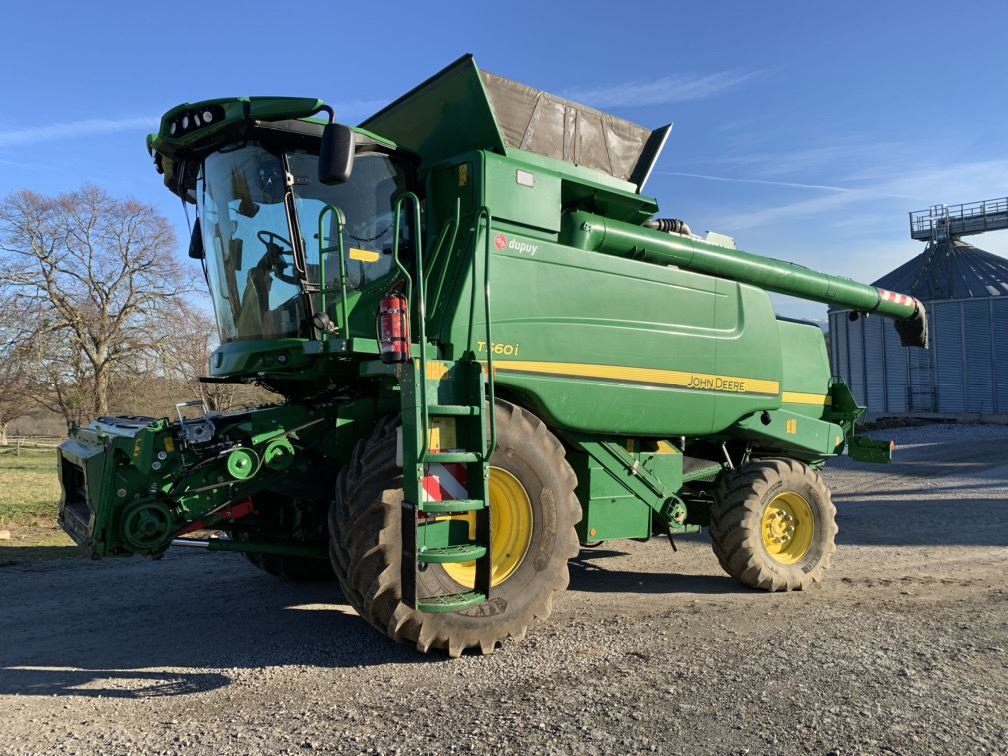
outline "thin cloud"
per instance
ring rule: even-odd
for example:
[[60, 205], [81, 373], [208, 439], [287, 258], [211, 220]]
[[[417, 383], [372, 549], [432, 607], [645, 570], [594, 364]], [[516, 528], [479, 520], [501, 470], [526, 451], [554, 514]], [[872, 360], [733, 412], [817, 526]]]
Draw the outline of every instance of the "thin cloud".
[[863, 206], [874, 209], [884, 199], [889, 207], [896, 199], [904, 206], [900, 212], [919, 209], [938, 202], [965, 202], [1004, 195], [1004, 176], [1008, 170], [1008, 160], [998, 159], [947, 165], [932, 169], [912, 170], [851, 190], [785, 204], [731, 216], [729, 225], [734, 230], [762, 227], [803, 218], [813, 218], [826, 215], [836, 217], [837, 211], [846, 210], [857, 215], [852, 208], [860, 203], [870, 203]]
[[756, 76], [756, 72], [744, 72], [727, 70], [698, 76], [680, 76], [664, 77], [651, 81], [630, 82], [594, 87], [572, 88], [563, 93], [564, 97], [599, 108], [647, 106], [699, 100], [710, 98], [742, 84]]
[[899, 142], [882, 142], [863, 139], [858, 141], [840, 140], [830, 144], [793, 148], [786, 151], [758, 152], [746, 151], [739, 154], [723, 154], [700, 161], [680, 162], [679, 165], [693, 165], [722, 166], [726, 168], [741, 168], [768, 178], [774, 178], [805, 173], [811, 170], [830, 170], [835, 173], [844, 172], [845, 180], [850, 177], [850, 166], [859, 166], [866, 170], [870, 167], [876, 174], [902, 168], [909, 162], [914, 162], [920, 153], [921, 147]]
[[733, 215], [730, 224], [733, 231], [768, 226], [799, 218], [812, 217], [834, 212], [869, 198], [872, 193], [862, 190], [849, 192], [828, 194], [824, 196], [763, 209], [748, 213]]
[[827, 185], [779, 181], [773, 180], [719, 176], [673, 171], [660, 170], [655, 172], [664, 175], [692, 178], [722, 182], [752, 184], [775, 186], [836, 192], [852, 192], [857, 190], [847, 187]]
[[89, 119], [69, 122], [55, 123], [20, 129], [0, 131], [0, 148], [28, 144], [41, 143], [86, 136], [100, 135], [128, 131], [157, 128], [160, 119], [156, 117], [128, 117], [116, 119]]
[[[88, 119], [68, 122], [45, 124], [23, 129], [0, 130], [0, 148], [29, 144], [34, 144], [88, 136], [102, 135], [130, 131], [152, 131], [157, 129], [160, 123], [160, 116], [147, 116], [143, 117], [127, 117], [111, 119]], [[362, 99], [349, 101], [331, 103], [340, 122], [351, 123], [369, 116], [387, 104], [388, 100], [376, 99]]]
[[48, 166], [6, 159], [7, 158], [0, 157], [0, 165], [8, 166], [14, 168], [30, 170], [43, 170], [48, 168]]

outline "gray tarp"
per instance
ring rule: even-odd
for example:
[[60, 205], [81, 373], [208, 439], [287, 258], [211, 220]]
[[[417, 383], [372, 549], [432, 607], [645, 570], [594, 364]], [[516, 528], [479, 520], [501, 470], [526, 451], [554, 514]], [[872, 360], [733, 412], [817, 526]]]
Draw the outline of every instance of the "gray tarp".
[[638, 165], [652, 135], [652, 130], [485, 71], [480, 71], [506, 145], [595, 169], [622, 180], [634, 180]]
[[429, 166], [459, 153], [475, 149], [502, 151], [520, 149], [583, 166], [642, 188], [659, 154], [671, 126], [666, 126], [653, 131], [613, 116], [478, 69], [471, 55], [466, 55], [366, 120], [361, 125], [420, 155], [424, 165]]

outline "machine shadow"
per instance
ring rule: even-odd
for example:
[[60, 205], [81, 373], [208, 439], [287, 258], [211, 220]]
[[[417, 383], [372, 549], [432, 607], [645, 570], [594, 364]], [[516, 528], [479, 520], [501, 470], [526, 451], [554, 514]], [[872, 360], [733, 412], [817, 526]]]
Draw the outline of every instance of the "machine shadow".
[[953, 486], [937, 486], [910, 488], [872, 489], [871, 493], [862, 491], [851, 495], [839, 494], [835, 495], [833, 499], [847, 498], [869, 500], [897, 496], [918, 495], [929, 496], [940, 495], [946, 492], [953, 491], [960, 493], [964, 491], [982, 491], [1001, 490], [1008, 493], [1008, 484], [1003, 483], [996, 485], [989, 481], [969, 484], [957, 484]]
[[14, 667], [0, 669], [0, 695], [66, 696], [127, 699], [141, 699], [177, 696], [210, 691], [227, 686], [232, 679], [221, 673], [192, 673], [168, 671], [130, 671], [103, 669], [73, 669]]
[[[425, 656], [378, 633], [347, 606], [335, 582], [293, 583], [272, 578], [232, 559], [205, 555], [164, 559], [160, 565], [139, 565], [140, 571], [130, 572], [131, 565], [104, 563], [54, 563], [34, 569], [5, 568], [0, 598], [20, 603], [19, 610], [0, 617], [0, 694], [139, 698], [183, 695], [224, 687], [232, 681], [232, 671], [267, 666], [302, 665], [333, 668], [416, 663], [437, 664], [447, 659], [440, 655]], [[48, 595], [61, 580], [73, 583], [73, 596]], [[200, 575], [202, 564], [227, 561], [225, 570], [217, 563]]]
[[[698, 575], [669, 572], [642, 572], [605, 566], [606, 561], [625, 556], [622, 551], [595, 548], [582, 550], [569, 564], [570, 572], [569, 590], [602, 593], [673, 594], [689, 593], [704, 594], [730, 594], [751, 592], [751, 590], [737, 583], [726, 574]], [[687, 540], [677, 536], [677, 540]]]
[[957, 488], [945, 497], [939, 487], [927, 491], [931, 499], [914, 500], [883, 498], [862, 498], [862, 494], [836, 495], [834, 501], [837, 507], [838, 545], [899, 546], [1008, 546], [1008, 500], [996, 498], [968, 499], [956, 497]]

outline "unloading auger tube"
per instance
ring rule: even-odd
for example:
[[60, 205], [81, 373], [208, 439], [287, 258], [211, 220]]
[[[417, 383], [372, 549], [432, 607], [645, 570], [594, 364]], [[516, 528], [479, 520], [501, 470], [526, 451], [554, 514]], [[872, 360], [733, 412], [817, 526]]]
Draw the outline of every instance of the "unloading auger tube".
[[876, 314], [893, 319], [903, 346], [927, 347], [927, 321], [924, 306], [912, 296], [892, 292], [837, 276], [821, 273], [799, 265], [707, 243], [689, 236], [647, 228], [577, 210], [565, 217], [564, 242], [580, 249], [644, 260], [652, 263], [675, 266], [737, 281], [779, 293], [828, 304], [851, 308], [855, 312]]

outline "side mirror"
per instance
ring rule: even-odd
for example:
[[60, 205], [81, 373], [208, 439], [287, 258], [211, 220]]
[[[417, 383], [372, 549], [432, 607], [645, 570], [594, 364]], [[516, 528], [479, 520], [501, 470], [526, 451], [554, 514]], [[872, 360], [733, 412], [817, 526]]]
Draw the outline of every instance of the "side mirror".
[[318, 177], [320, 182], [327, 185], [344, 183], [350, 178], [353, 165], [355, 149], [355, 133], [347, 126], [330, 122], [325, 126], [320, 147], [318, 166]]
[[188, 256], [193, 259], [205, 259], [205, 252], [201, 230], [200, 219], [197, 217], [194, 224], [188, 250]]

